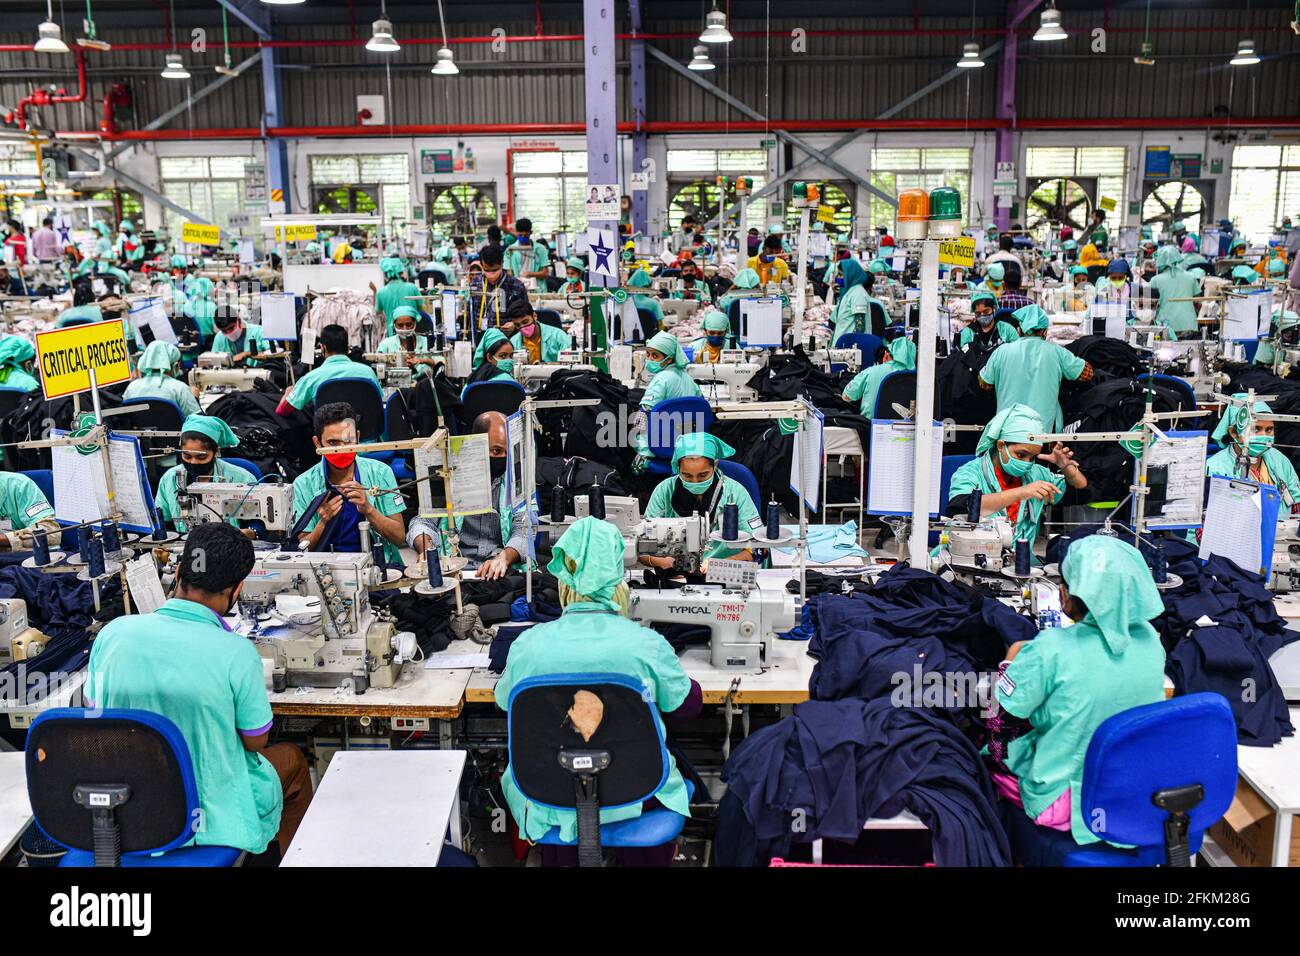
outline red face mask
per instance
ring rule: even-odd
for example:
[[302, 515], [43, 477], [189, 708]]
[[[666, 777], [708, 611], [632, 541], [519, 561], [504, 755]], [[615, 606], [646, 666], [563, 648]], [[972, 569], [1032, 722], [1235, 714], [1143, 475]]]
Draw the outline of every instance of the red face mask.
[[329, 464], [337, 469], [343, 470], [351, 467], [356, 459], [356, 452], [347, 452], [345, 453], [327, 454], [323, 456]]

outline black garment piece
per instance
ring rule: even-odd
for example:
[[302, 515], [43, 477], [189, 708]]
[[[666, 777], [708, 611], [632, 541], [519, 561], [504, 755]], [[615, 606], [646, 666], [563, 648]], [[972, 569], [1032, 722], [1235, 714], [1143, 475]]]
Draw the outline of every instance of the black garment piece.
[[542, 457], [536, 461], [536, 475], [537, 491], [541, 513], [549, 516], [556, 487], [562, 488], [564, 496], [565, 514], [574, 515], [574, 497], [579, 495], [586, 496], [592, 484], [599, 484], [606, 495], [625, 496], [629, 493], [617, 471], [612, 467], [582, 458]]
[[[19, 471], [51, 468], [51, 453], [49, 448], [29, 449], [13, 447], [11, 443], [48, 437], [47, 429], [51, 426], [68, 430], [73, 420], [73, 396], [47, 401], [43, 397], [41, 390], [37, 389], [22, 396], [15, 407], [0, 420], [0, 443], [5, 443], [3, 462], [4, 470]], [[100, 389], [102, 409], [112, 409], [121, 407], [120, 388]], [[82, 401], [83, 410], [88, 410], [88, 403]]]
[[[536, 393], [537, 400], [598, 399], [600, 404], [592, 406], [546, 409], [537, 414], [542, 429], [538, 436], [539, 456], [581, 457], [615, 469], [627, 476], [636, 451], [628, 436], [620, 435], [621, 428], [612, 430], [610, 424], [626, 423], [629, 428], [636, 413], [639, 395], [605, 373], [597, 371], [559, 370]], [[619, 443], [624, 436], [629, 439], [626, 443]]]
[[[253, 445], [246, 449], [242, 445], [232, 450], [236, 457], [245, 457], [254, 462], [264, 474], [280, 474], [289, 481], [320, 462], [312, 443], [312, 425], [310, 416], [294, 408], [289, 416], [276, 415], [280, 394], [267, 390], [254, 390], [230, 393], [214, 401], [205, 414], [224, 420], [239, 437], [249, 433], [255, 436]], [[268, 448], [267, 435], [273, 436], [274, 446]]]
[[796, 706], [793, 715], [754, 733], [739, 746], [721, 771], [728, 792], [721, 802], [715, 844], [716, 862], [722, 866], [764, 866], [775, 856], [787, 857], [796, 837], [790, 822], [798, 818], [804, 826], [797, 837], [801, 843], [823, 838], [852, 843], [858, 839], [867, 818], [891, 817], [906, 809], [925, 822], [931, 833], [935, 863], [942, 866], [1005, 866], [1011, 864], [1009, 846], [994, 807], [994, 794], [975, 747], [946, 719], [923, 708], [895, 707], [888, 699], [874, 700], [810, 701]]
[[760, 401], [787, 401], [803, 396], [820, 409], [843, 411], [855, 411], [841, 396], [849, 378], [844, 374], [832, 376], [811, 363], [801, 344], [797, 344], [790, 355], [771, 355], [765, 371], [754, 376], [749, 383], [758, 393]]
[[423, 376], [417, 380], [411, 400], [410, 413], [415, 434], [421, 436], [432, 435], [438, 426], [440, 408], [444, 423], [453, 434], [458, 433], [460, 409], [460, 387], [452, 384], [445, 374], [445, 366], [439, 365], [433, 375]]
[[[977, 381], [979, 373], [985, 366], [994, 349], [982, 345], [978, 335], [975, 342], [964, 349], [955, 350], [941, 361], [936, 371], [940, 405], [957, 424], [986, 424], [998, 409], [994, 390], [981, 388]], [[979, 432], [958, 431], [954, 441], [945, 444], [944, 455], [973, 454], [979, 439]]]
[[1115, 377], [1126, 378], [1134, 378], [1147, 371], [1147, 365], [1142, 359], [1137, 350], [1123, 341], [1102, 335], [1088, 335], [1077, 339], [1065, 346], [1072, 353], [1090, 363], [1095, 370], [1103, 371]]
[[[526, 583], [524, 574], [515, 573], [496, 580], [463, 580], [461, 587], [463, 604], [476, 604], [480, 610], [480, 618], [486, 626], [510, 621], [513, 602], [526, 594]], [[558, 604], [558, 581], [546, 572], [538, 571], [533, 574], [533, 592], [535, 597], [552, 604]], [[454, 597], [449, 593], [440, 598], [454, 608]]]
[[372, 593], [372, 604], [388, 609], [396, 618], [398, 631], [411, 631], [416, 635], [417, 642], [425, 656], [444, 650], [454, 638], [449, 623], [450, 614], [454, 607], [438, 597], [422, 595], [412, 592], [379, 591]]
[[[1261, 366], [1249, 365], [1237, 367], [1237, 371], [1231, 374], [1231, 381], [1228, 387], [1229, 394], [1248, 391], [1251, 387], [1259, 394], [1277, 396], [1268, 403], [1275, 413], [1281, 415], [1300, 414], [1300, 382], [1280, 379]], [[1300, 442], [1300, 423], [1279, 421], [1275, 425], [1275, 448], [1284, 453], [1293, 465], [1300, 459], [1300, 450], [1296, 447]]]

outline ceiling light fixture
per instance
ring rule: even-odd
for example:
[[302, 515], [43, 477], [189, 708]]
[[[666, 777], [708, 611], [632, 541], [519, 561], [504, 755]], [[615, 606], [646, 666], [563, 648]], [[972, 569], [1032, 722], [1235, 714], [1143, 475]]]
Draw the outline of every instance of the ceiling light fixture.
[[1230, 64], [1234, 66], [1247, 66], [1259, 64], [1260, 59], [1256, 52], [1253, 40], [1249, 39], [1244, 39], [1239, 42], [1237, 51], [1234, 57], [1230, 60]]
[[978, 43], [972, 43], [964, 44], [962, 56], [955, 65], [960, 68], [981, 68], [986, 65], [980, 56], [980, 51]]
[[179, 53], [166, 55], [164, 68], [161, 73], [162, 78], [184, 80], [190, 78], [191, 74], [185, 67], [182, 56]]
[[1040, 26], [1033, 36], [1033, 41], [1044, 42], [1056, 41], [1066, 39], [1068, 35], [1061, 26], [1061, 15], [1054, 5], [1041, 12]]
[[372, 22], [372, 38], [366, 43], [365, 48], [372, 52], [389, 53], [398, 51], [400, 47], [394, 36], [392, 23], [384, 18]]
[[693, 59], [688, 65], [688, 69], [695, 71], [709, 71], [715, 69], [715, 64], [709, 59], [708, 48], [701, 44], [693, 47]]
[[442, 5], [442, 0], [438, 0], [438, 10], [443, 42], [443, 46], [437, 50], [436, 61], [430, 72], [435, 75], [446, 76], [456, 75], [460, 72], [453, 58], [453, 54], [448, 44]]
[[706, 17], [706, 26], [699, 38], [700, 42], [708, 44], [712, 43], [723, 44], [732, 42], [733, 38], [728, 29], [726, 16], [724, 12], [717, 10], [716, 6]]
[[53, 20], [52, 7], [52, 0], [47, 0], [47, 20], [38, 26], [38, 39], [33, 48], [36, 52], [65, 54], [69, 52], [69, 48], [62, 38], [60, 25]]

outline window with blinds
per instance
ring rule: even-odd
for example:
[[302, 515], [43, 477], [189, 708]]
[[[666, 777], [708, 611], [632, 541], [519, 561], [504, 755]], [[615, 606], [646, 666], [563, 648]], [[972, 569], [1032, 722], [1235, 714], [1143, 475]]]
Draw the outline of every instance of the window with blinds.
[[[920, 188], [928, 191], [943, 185], [955, 187], [962, 195], [968, 219], [970, 206], [970, 180], [971, 150], [967, 148], [876, 148], [871, 150], [871, 182], [877, 188], [893, 196], [906, 189]], [[870, 201], [869, 212], [871, 229], [882, 226], [893, 228], [896, 208], [873, 194]]]
[[1283, 218], [1289, 216], [1295, 221], [1300, 218], [1300, 146], [1271, 146], [1251, 145], [1235, 147], [1233, 155], [1229, 214], [1236, 227], [1253, 242], [1263, 243], [1276, 233]]
[[1127, 147], [1029, 147], [1026, 151], [1026, 177], [1068, 177], [1077, 176], [1096, 177], [1098, 181], [1098, 200], [1103, 197], [1114, 198], [1122, 211], [1126, 197]]
[[[375, 184], [379, 195], [379, 211], [390, 229], [408, 220], [411, 213], [410, 186], [410, 159], [406, 153], [387, 154], [333, 155], [314, 155], [309, 157], [309, 174], [313, 196], [327, 195], [328, 201], [341, 207], [357, 205], [357, 199], [349, 193], [345, 203], [336, 190], [323, 190], [319, 187], [349, 187], [359, 184]], [[369, 206], [364, 212], [376, 212], [373, 199], [368, 191], [361, 205]], [[343, 211], [363, 211], [358, 209], [349, 208]]]
[[[163, 195], [192, 212], [199, 221], [225, 227], [231, 213], [243, 211], [245, 165], [250, 159], [240, 156], [220, 157], [161, 157], [158, 162]], [[170, 210], [166, 210], [167, 230], [172, 237], [179, 237], [184, 217]]]
[[554, 151], [518, 151], [512, 153], [513, 213], [516, 219], [526, 218], [532, 221], [534, 234], [545, 236], [561, 231], [573, 232], [585, 227], [585, 192], [587, 177], [587, 155], [585, 151]]

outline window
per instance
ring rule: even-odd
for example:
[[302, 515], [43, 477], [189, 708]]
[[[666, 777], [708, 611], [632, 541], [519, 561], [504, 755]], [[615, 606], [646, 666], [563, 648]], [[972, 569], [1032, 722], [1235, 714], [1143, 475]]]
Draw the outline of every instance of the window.
[[[876, 148], [871, 150], [871, 182], [877, 188], [895, 197], [905, 189], [921, 188], [928, 191], [943, 185], [955, 187], [962, 195], [965, 206], [965, 216], [969, 220], [971, 150], [967, 148]], [[893, 228], [897, 210], [891, 205], [873, 194], [869, 208], [871, 229], [882, 226]]]
[[[833, 221], [825, 224], [824, 228], [827, 234], [839, 239], [847, 239], [852, 232], [854, 219], [853, 194], [853, 185], [846, 181], [824, 181], [822, 185], [821, 205], [832, 207], [835, 211]], [[790, 204], [793, 193], [793, 182], [786, 188], [786, 233], [797, 235], [799, 219], [799, 210]], [[817, 222], [817, 211], [813, 209], [809, 224]]]
[[309, 157], [309, 171], [313, 209], [320, 213], [380, 214], [389, 231], [408, 220], [411, 213], [410, 190], [410, 160], [406, 153], [388, 154], [336, 155], [314, 155]]
[[1068, 177], [1077, 176], [1096, 177], [1098, 181], [1098, 194], [1094, 200], [1106, 197], [1115, 199], [1119, 210], [1125, 209], [1127, 164], [1127, 149], [1123, 147], [1029, 147], [1026, 151], [1026, 177]]
[[[666, 165], [669, 176], [669, 193], [668, 226], [676, 231], [687, 214], [706, 221], [718, 215], [721, 196], [716, 180], [717, 175], [726, 175], [734, 181], [735, 176], [744, 175], [753, 179], [753, 192], [760, 190], [767, 180], [767, 151], [762, 149], [669, 149], [667, 153]], [[749, 215], [750, 226], [764, 230], [767, 217], [761, 211], [765, 203], [750, 206]], [[726, 198], [728, 207], [735, 203], [734, 185], [729, 185]]]
[[[192, 212], [201, 220], [225, 228], [229, 215], [243, 211], [245, 163], [250, 161], [246, 156], [224, 157], [160, 157], [159, 164], [163, 195]], [[166, 210], [168, 233], [179, 238], [183, 217], [170, 210]]]
[[1233, 158], [1229, 214], [1237, 228], [1254, 243], [1266, 242], [1276, 231], [1283, 218], [1289, 215], [1294, 221], [1300, 213], [1300, 146], [1253, 146], [1236, 146]]
[[523, 218], [531, 220], [535, 235], [548, 237], [552, 232], [580, 230], [585, 224], [585, 198], [587, 174], [587, 155], [585, 151], [512, 151], [513, 214], [516, 220]]

